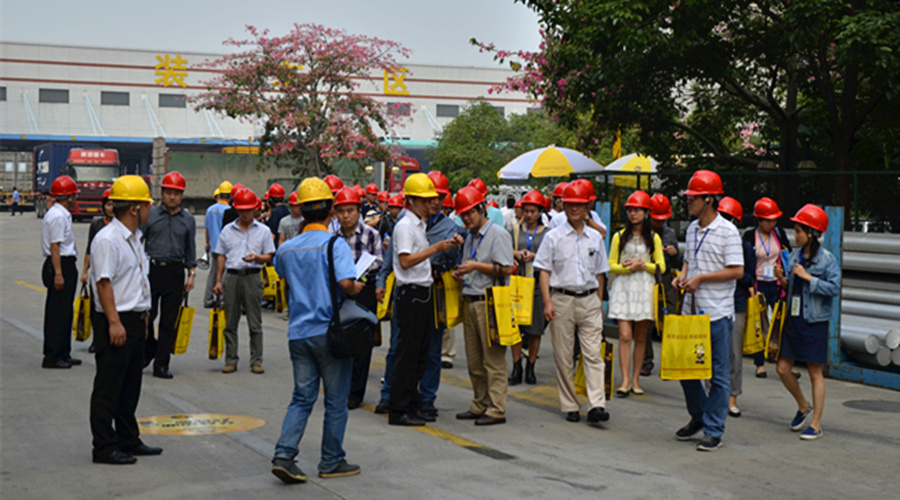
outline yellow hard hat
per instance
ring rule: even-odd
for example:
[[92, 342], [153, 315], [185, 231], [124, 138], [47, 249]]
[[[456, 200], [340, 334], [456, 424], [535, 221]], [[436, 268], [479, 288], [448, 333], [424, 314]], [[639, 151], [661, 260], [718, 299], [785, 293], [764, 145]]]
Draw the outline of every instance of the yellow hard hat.
[[214, 191], [213, 196], [216, 197], [220, 195], [220, 189], [219, 190], [218, 188]]
[[411, 196], [423, 198], [432, 198], [439, 197], [433, 182], [425, 173], [416, 173], [407, 177], [404, 186], [403, 193], [407, 196]]
[[333, 200], [333, 196], [330, 187], [323, 180], [316, 177], [309, 177], [302, 181], [297, 191], [297, 202], [300, 204], [326, 200]]
[[126, 175], [118, 178], [114, 181], [110, 190], [110, 194], [109, 199], [115, 201], [125, 201], [148, 202], [152, 203], [149, 187], [142, 177], [135, 175]]
[[226, 193], [230, 195], [233, 187], [232, 183], [226, 180], [221, 183], [218, 189], [219, 194], [220, 193]]

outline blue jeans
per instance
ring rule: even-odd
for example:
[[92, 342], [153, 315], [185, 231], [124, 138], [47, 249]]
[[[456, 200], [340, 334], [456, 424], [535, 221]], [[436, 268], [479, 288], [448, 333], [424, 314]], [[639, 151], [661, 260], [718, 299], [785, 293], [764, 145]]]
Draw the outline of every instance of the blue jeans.
[[399, 330], [397, 323], [397, 315], [392, 313], [390, 335], [390, 344], [388, 352], [385, 359], [384, 382], [381, 389], [381, 399], [388, 401], [390, 400], [391, 379], [393, 370], [394, 359], [396, 352], [397, 342], [397, 338]]
[[733, 318], [722, 318], [711, 323], [711, 343], [712, 375], [709, 393], [707, 394], [700, 380], [682, 380], [681, 384], [684, 394], [688, 411], [694, 421], [702, 421], [705, 433], [711, 436], [720, 437], [724, 434], [725, 423], [728, 409], [727, 405], [730, 392], [730, 361], [731, 337], [733, 322]]
[[423, 403], [434, 403], [436, 399], [436, 393], [440, 385], [441, 369], [441, 358], [444, 330], [434, 329], [429, 348], [427, 365], [422, 379], [420, 383], [420, 396]]
[[293, 364], [294, 384], [293, 395], [285, 416], [280, 437], [276, 445], [275, 458], [293, 459], [299, 452], [298, 445], [303, 436], [308, 419], [318, 396], [320, 379], [324, 388], [325, 400], [325, 409], [320, 463], [317, 469], [321, 472], [330, 472], [346, 457], [342, 445], [348, 417], [347, 399], [350, 389], [353, 358], [336, 359], [331, 354], [324, 334], [313, 337], [297, 340], [289, 340], [290, 355]]

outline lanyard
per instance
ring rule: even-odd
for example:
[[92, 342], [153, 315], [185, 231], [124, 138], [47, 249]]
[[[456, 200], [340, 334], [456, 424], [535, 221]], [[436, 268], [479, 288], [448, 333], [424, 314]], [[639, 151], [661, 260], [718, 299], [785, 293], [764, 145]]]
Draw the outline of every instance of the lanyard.
[[331, 223], [332, 231], [333, 234], [337, 234], [340, 229], [340, 224], [337, 220], [333, 219], [332, 219]]
[[[482, 241], [487, 230], [486, 228], [485, 233], [481, 234], [477, 243], [478, 244], [473, 244], [471, 248], [471, 260], [475, 260], [475, 258], [478, 248], [479, 248]], [[492, 222], [488, 220], [488, 225], [492, 224]], [[474, 232], [473, 234], [473, 240], [474, 238]]]
[[300, 220], [298, 217], [297, 222], [295, 222], [293, 216], [291, 216], [291, 223], [295, 231], [296, 232], [294, 233], [299, 232], [299, 225], [298, 227], [299, 221]]
[[[757, 234], [762, 245], [766, 253], [767, 257], [769, 256], [771, 247], [769, 244], [767, 247], [766, 243], [761, 235], [761, 234], [757, 228]], [[771, 243], [771, 234], [770, 232], [769, 240]]]
[[525, 228], [526, 234], [526, 250], [531, 251], [532, 244], [534, 239], [536, 235], [537, 225], [536, 226], [534, 230], [534, 231], [529, 234], [528, 229], [526, 224]]
[[704, 241], [710, 230], [711, 229], [707, 229], [702, 238], [700, 240], [698, 245], [697, 240], [697, 235], [699, 232], [699, 227], [695, 233], [695, 249], [694, 254], [696, 259], [698, 253]]

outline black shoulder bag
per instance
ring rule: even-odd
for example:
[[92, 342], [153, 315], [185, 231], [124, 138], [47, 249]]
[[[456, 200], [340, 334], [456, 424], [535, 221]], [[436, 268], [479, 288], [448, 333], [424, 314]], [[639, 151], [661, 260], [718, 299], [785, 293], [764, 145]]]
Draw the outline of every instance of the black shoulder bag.
[[347, 324], [343, 324], [340, 317], [340, 310], [337, 299], [337, 284], [335, 276], [333, 249], [335, 243], [339, 236], [335, 235], [330, 239], [327, 250], [329, 266], [329, 276], [333, 317], [327, 333], [327, 342], [333, 357], [338, 358], [346, 358], [364, 354], [367, 350], [372, 348], [374, 341], [372, 327], [370, 323], [364, 320], [358, 320]]

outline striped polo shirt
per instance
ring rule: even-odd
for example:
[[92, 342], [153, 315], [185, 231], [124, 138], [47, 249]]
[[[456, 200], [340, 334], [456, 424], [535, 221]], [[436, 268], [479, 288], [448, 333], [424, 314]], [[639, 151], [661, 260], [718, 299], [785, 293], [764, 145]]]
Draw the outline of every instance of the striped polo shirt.
[[[736, 227], [719, 215], [706, 228], [701, 228], [698, 220], [694, 220], [689, 226], [686, 233], [686, 250], [684, 259], [688, 267], [687, 280], [696, 275], [715, 272], [730, 266], [743, 266], [744, 264], [740, 234]], [[697, 301], [697, 312], [702, 311], [710, 316], [710, 320], [714, 321], [734, 315], [734, 294], [736, 283], [735, 279], [718, 282], [703, 282], [694, 295]], [[691, 310], [692, 295], [687, 295], [684, 302], [683, 311], [688, 314]]]

